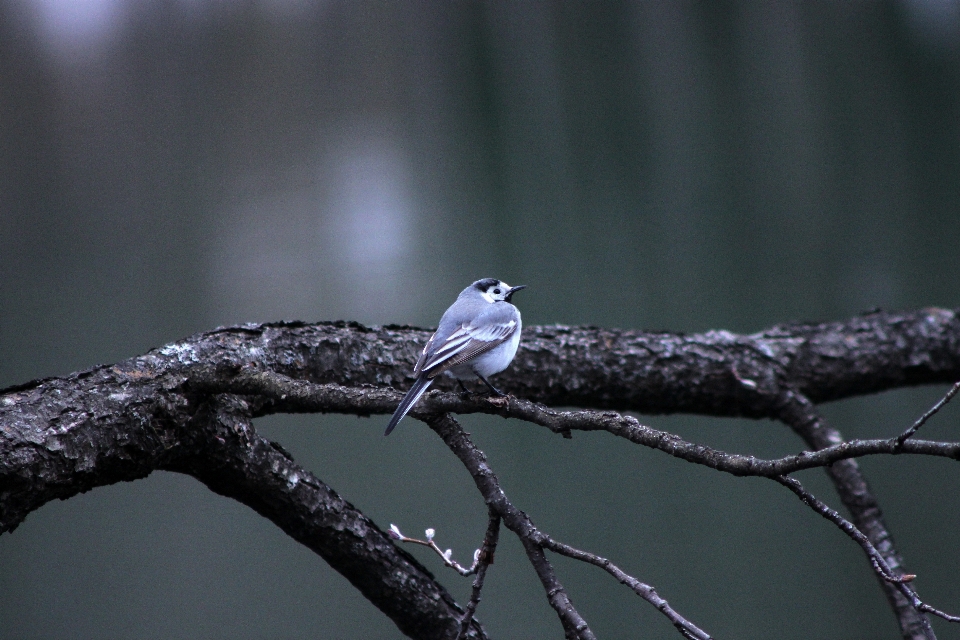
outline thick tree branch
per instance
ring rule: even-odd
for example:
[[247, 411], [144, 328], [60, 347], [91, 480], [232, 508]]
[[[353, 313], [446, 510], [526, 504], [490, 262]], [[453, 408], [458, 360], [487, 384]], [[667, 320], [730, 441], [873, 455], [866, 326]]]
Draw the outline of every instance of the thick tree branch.
[[[929, 309], [903, 313], [876, 312], [844, 322], [780, 326], [746, 337], [722, 331], [691, 335], [559, 326], [526, 327], [515, 364], [498, 376], [498, 385], [514, 395], [552, 405], [630, 410], [649, 414], [686, 412], [711, 415], [777, 418], [783, 390], [790, 387], [816, 403], [918, 384], [951, 383], [960, 379], [960, 318], [953, 310]], [[238, 367], [251, 364], [295, 378], [319, 383], [332, 382], [347, 386], [372, 385], [405, 388], [412, 382], [411, 366], [429, 335], [428, 330], [393, 326], [369, 328], [353, 323], [277, 323], [226, 328], [188, 338], [132, 360], [156, 374], [184, 374], [199, 363]], [[24, 390], [38, 386], [44, 381], [34, 381], [6, 391]], [[112, 367], [102, 367], [85, 373], [92, 375]]]
[[[9, 531], [30, 511], [49, 499], [66, 497], [96, 486], [144, 477], [154, 470], [170, 470], [192, 475], [216, 492], [246, 504], [282, 528], [291, 537], [319, 554], [397, 624], [402, 633], [418, 638], [457, 638], [463, 613], [446, 590], [414, 558], [394, 545], [383, 531], [321, 481], [293, 461], [283, 449], [259, 436], [250, 423], [250, 404], [235, 396], [198, 394], [162, 375], [151, 377], [146, 369], [121, 365], [97, 370], [105, 387], [84, 392], [90, 373], [59, 380], [55, 390], [42, 386], [13, 393], [18, 403], [4, 403], [11, 395], [0, 396], [7, 412], [0, 412], [0, 519]], [[467, 638], [487, 637], [475, 621], [469, 628]], [[61, 404], [51, 404], [47, 390]]]
[[[410, 367], [428, 334], [425, 330], [403, 327], [368, 328], [343, 322], [318, 324], [286, 323], [232, 327], [194, 336], [136, 358], [65, 377], [30, 382], [0, 392], [0, 532], [13, 530], [30, 511], [55, 498], [66, 498], [96, 486], [144, 477], [157, 468], [191, 473], [217, 491], [244, 501], [332, 562], [360, 588], [406, 631], [420, 637], [452, 637], [462, 614], [428, 572], [388, 542], [386, 536], [327, 487], [294, 464], [280, 449], [259, 438], [249, 424], [249, 418], [279, 411], [344, 411], [361, 415], [392, 412], [399, 389], [411, 384]], [[528, 401], [465, 401], [447, 393], [431, 392], [413, 415], [453, 411], [483, 411], [524, 418], [565, 434], [577, 429], [605, 429], [632, 441], [739, 475], [774, 476], [833, 462], [829, 471], [854, 521], [895, 570], [901, 565], [875, 502], [851, 457], [898, 452], [958, 457], [957, 445], [903, 438], [846, 443], [812, 411], [812, 403], [914, 384], [952, 382], [960, 378], [960, 320], [953, 310], [930, 309], [905, 313], [873, 313], [844, 322], [781, 326], [746, 337], [722, 331], [691, 335], [562, 327], [527, 327], [515, 364], [497, 379], [500, 387]], [[791, 425], [817, 452], [768, 461], [722, 454], [640, 425], [634, 418], [603, 411], [556, 412], [536, 403], [660, 413], [676, 412], [773, 418]], [[417, 599], [397, 604], [411, 590], [383, 586], [392, 566], [402, 581], [422, 582], [436, 608], [428, 613], [418, 609]], [[896, 605], [906, 637], [930, 637], [921, 619], [916, 635], [903, 611], [917, 611], [908, 603]], [[278, 464], [299, 480], [292, 486], [257, 476]], [[410, 615], [434, 619], [436, 633], [424, 631]], [[327, 516], [296, 508], [297, 504], [327, 505]], [[364, 534], [327, 525], [352, 519]], [[324, 402], [316, 402], [317, 384], [324, 385]]]

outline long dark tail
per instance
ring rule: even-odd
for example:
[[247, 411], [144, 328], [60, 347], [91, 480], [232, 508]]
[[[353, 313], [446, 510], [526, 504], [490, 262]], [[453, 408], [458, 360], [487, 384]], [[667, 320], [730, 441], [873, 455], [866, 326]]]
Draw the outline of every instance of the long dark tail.
[[434, 380], [421, 374], [403, 399], [393, 415], [385, 431], [384, 436], [389, 435], [391, 432], [416, 403], [429, 387]]

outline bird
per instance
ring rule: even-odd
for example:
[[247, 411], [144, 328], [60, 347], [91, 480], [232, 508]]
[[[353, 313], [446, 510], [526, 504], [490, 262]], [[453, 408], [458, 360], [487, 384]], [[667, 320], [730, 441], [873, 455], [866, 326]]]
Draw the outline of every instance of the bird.
[[435, 332], [425, 346], [414, 368], [416, 380], [399, 405], [386, 428], [384, 435], [388, 435], [417, 402], [439, 375], [444, 374], [456, 378], [462, 390], [467, 392], [462, 380], [477, 377], [497, 396], [505, 396], [487, 378], [506, 369], [516, 355], [522, 328], [520, 311], [511, 303], [512, 295], [527, 285], [512, 286], [493, 278], [485, 278], [476, 281], [461, 291], [457, 299], [444, 313]]

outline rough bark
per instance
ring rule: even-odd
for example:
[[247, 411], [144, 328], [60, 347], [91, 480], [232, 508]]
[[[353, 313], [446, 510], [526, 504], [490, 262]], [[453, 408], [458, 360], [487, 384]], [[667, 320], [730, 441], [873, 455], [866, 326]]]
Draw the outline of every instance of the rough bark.
[[[355, 413], [383, 411], [383, 387], [407, 388], [412, 365], [429, 334], [427, 330], [395, 326], [368, 328], [350, 322], [319, 323], [281, 323], [224, 328], [200, 334], [115, 365], [103, 366], [65, 377], [34, 381], [0, 391], [0, 532], [13, 530], [32, 510], [55, 498], [63, 499], [101, 485], [144, 477], [157, 468], [194, 475], [214, 490], [249, 505], [329, 561], [408, 634], [415, 637], [455, 637], [460, 610], [424, 567], [395, 547], [374, 524], [251, 428], [249, 418], [283, 408], [276, 399], [218, 393], [218, 378], [227, 383], [240, 370], [270, 371], [316, 383], [336, 383], [381, 398]], [[875, 312], [839, 323], [781, 325], [747, 337], [720, 331], [691, 335], [554, 326], [527, 327], [515, 362], [497, 381], [506, 392], [544, 404], [664, 413], [678, 412], [777, 419], [791, 425], [816, 449], [840, 437], [812, 414], [798, 415], [797, 406], [912, 385], [960, 380], [960, 320], [952, 310], [931, 309], [902, 313]], [[843, 500], [875, 545], [884, 547], [894, 567], [902, 564], [860, 470], [846, 465], [833, 478]], [[905, 637], [931, 637], [925, 631]], [[470, 633], [483, 635], [476, 624]]]

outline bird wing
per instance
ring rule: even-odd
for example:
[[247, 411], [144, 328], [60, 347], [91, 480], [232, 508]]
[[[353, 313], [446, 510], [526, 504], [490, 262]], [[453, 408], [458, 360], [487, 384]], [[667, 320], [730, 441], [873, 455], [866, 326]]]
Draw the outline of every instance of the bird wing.
[[480, 322], [463, 324], [438, 344], [439, 331], [435, 333], [425, 347], [415, 368], [415, 374], [426, 372], [431, 379], [451, 368], [468, 361], [492, 349], [508, 340], [517, 329], [518, 323], [516, 319], [512, 318], [497, 322], [485, 322], [479, 317]]

